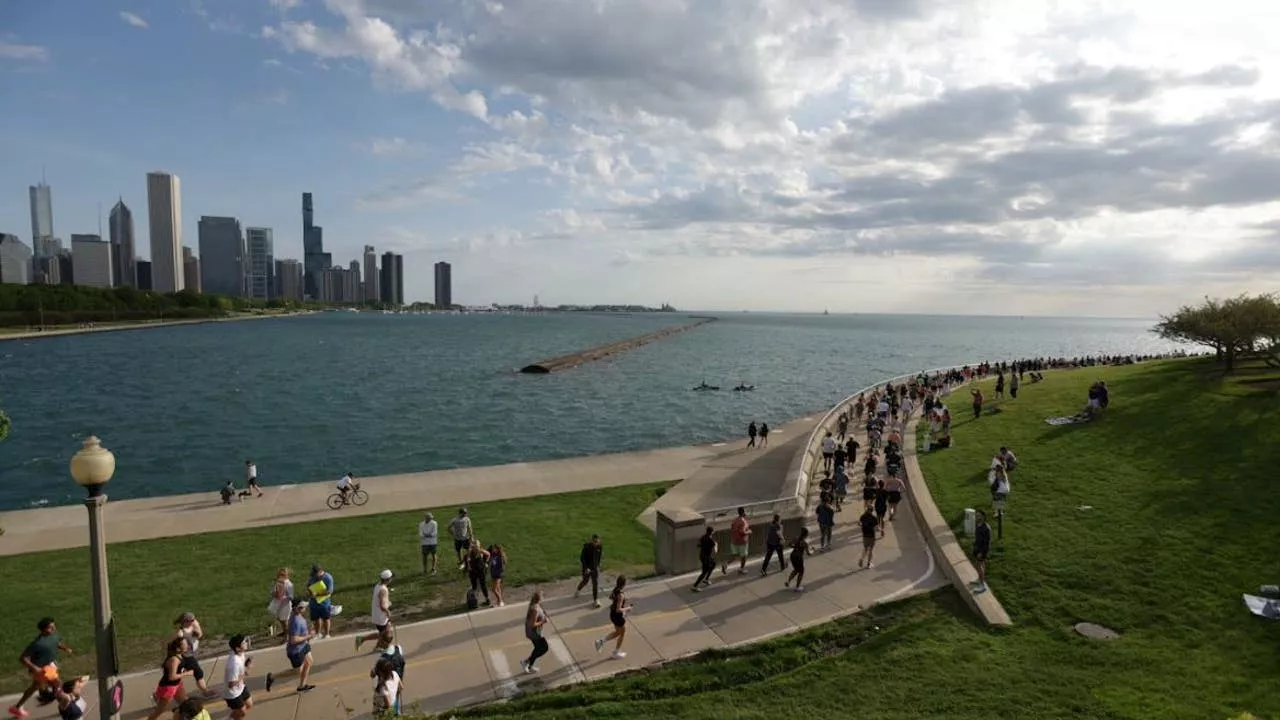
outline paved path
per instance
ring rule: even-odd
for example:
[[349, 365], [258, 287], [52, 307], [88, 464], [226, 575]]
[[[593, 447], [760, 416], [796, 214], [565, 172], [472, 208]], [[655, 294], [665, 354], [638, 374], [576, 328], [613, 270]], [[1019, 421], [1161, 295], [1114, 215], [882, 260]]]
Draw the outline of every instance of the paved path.
[[11, 340], [28, 340], [73, 335], [145, 329], [224, 322], [231, 322], [249, 320], [274, 319], [313, 314], [318, 311], [300, 311], [296, 312], [265, 315], [249, 314], [218, 318], [202, 318], [178, 320], [160, 320], [125, 323], [105, 323], [82, 327], [55, 327], [44, 330], [20, 330], [0, 329], [0, 341]]

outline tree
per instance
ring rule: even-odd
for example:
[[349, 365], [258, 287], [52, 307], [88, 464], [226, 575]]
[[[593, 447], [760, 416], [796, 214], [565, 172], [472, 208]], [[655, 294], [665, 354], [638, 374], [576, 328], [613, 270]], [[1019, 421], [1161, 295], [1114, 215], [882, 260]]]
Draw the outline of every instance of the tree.
[[[1258, 352], [1260, 344], [1273, 348], [1280, 340], [1280, 304], [1274, 294], [1251, 296], [1246, 294], [1225, 300], [1207, 298], [1199, 305], [1182, 307], [1170, 315], [1162, 316], [1152, 331], [1164, 339], [1213, 347], [1218, 360], [1223, 361], [1225, 372], [1234, 371], [1237, 356]], [[1272, 359], [1280, 363], [1273, 355]]]

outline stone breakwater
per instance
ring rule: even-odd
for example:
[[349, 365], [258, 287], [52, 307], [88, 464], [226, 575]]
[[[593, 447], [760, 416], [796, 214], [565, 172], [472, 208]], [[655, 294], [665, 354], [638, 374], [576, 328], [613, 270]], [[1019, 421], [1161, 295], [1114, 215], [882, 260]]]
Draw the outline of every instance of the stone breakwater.
[[527, 374], [544, 374], [571, 369], [590, 362], [597, 361], [700, 326], [715, 321], [715, 317], [705, 317], [684, 325], [666, 328], [636, 337], [540, 361], [523, 367], [519, 372]]

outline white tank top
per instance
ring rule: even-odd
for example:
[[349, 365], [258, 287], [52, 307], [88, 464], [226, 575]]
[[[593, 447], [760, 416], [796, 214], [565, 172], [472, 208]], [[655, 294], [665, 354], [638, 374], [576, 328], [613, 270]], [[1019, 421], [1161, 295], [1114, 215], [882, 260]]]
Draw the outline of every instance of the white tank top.
[[182, 629], [181, 632], [182, 637], [186, 640], [188, 647], [187, 655], [195, 655], [198, 649], [199, 641], [195, 634], [194, 625], [191, 627]]
[[389, 599], [389, 592], [388, 587], [379, 582], [373, 589], [371, 608], [371, 613], [373, 624], [377, 626], [384, 625], [389, 622], [388, 614], [382, 610], [380, 601], [382, 592], [387, 592], [388, 607], [390, 606]]

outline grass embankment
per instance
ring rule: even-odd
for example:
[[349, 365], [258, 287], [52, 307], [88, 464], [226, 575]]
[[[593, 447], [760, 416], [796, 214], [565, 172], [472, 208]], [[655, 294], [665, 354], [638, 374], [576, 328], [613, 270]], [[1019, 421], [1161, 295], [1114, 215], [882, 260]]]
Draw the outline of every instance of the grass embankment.
[[[383, 567], [397, 572], [395, 607], [398, 623], [452, 613], [464, 609], [465, 583], [457, 569], [446, 526], [457, 508], [434, 509], [441, 528], [440, 574], [430, 578], [423, 575], [416, 527], [422, 518], [420, 510], [109, 545], [110, 583], [119, 636], [122, 670], [156, 667], [174, 620], [182, 611], [194, 611], [210, 637], [204, 646], [219, 653], [224, 645], [215, 639], [241, 632], [255, 635], [255, 645], [261, 646], [270, 617], [266, 609], [276, 569], [286, 565], [294, 570], [295, 591], [301, 595], [309, 567], [318, 560], [336, 577], [335, 601], [346, 609], [334, 622], [335, 633], [355, 624], [364, 629], [368, 623], [370, 589]], [[507, 589], [576, 576], [580, 546], [594, 531], [604, 538], [606, 571], [640, 576], [652, 574], [653, 533], [634, 520], [670, 482], [475, 504], [469, 507], [480, 541], [503, 544], [511, 560], [505, 580]], [[0, 649], [15, 661], [1, 665], [0, 693], [18, 691], [27, 681], [15, 659], [35, 634], [36, 620], [45, 615], [54, 617], [67, 644], [85, 654], [59, 660], [65, 676], [92, 670], [92, 600], [86, 549], [74, 549], [0, 558], [0, 608]]]
[[[1201, 360], [1047, 373], [1045, 383], [1023, 386], [1020, 399], [998, 403], [1000, 412], [970, 423], [968, 393], [959, 391], [952, 402], [955, 448], [922, 457], [921, 464], [944, 516], [959, 527], [963, 508], [990, 506], [985, 469], [1000, 444], [1013, 446], [1022, 463], [1015, 474], [1003, 547], [992, 562], [991, 585], [1016, 622], [1009, 630], [983, 628], [951, 589], [884, 607], [763, 645], [710, 654], [655, 670], [460, 713], [470, 717], [573, 718], [624, 717], [705, 718], [776, 718], [802, 708], [806, 716], [897, 718], [1228, 718], [1248, 710], [1262, 717], [1280, 717], [1280, 624], [1249, 616], [1238, 595], [1280, 579], [1274, 549], [1280, 542], [1280, 496], [1270, 488], [1280, 452], [1280, 404], [1267, 383], [1220, 382]], [[1104, 378], [1113, 391], [1107, 417], [1087, 425], [1052, 427], [1044, 418], [1075, 413], [1084, 405], [1089, 383]], [[1102, 642], [1076, 637], [1070, 627], [1083, 619], [1121, 630], [1120, 640]]]

